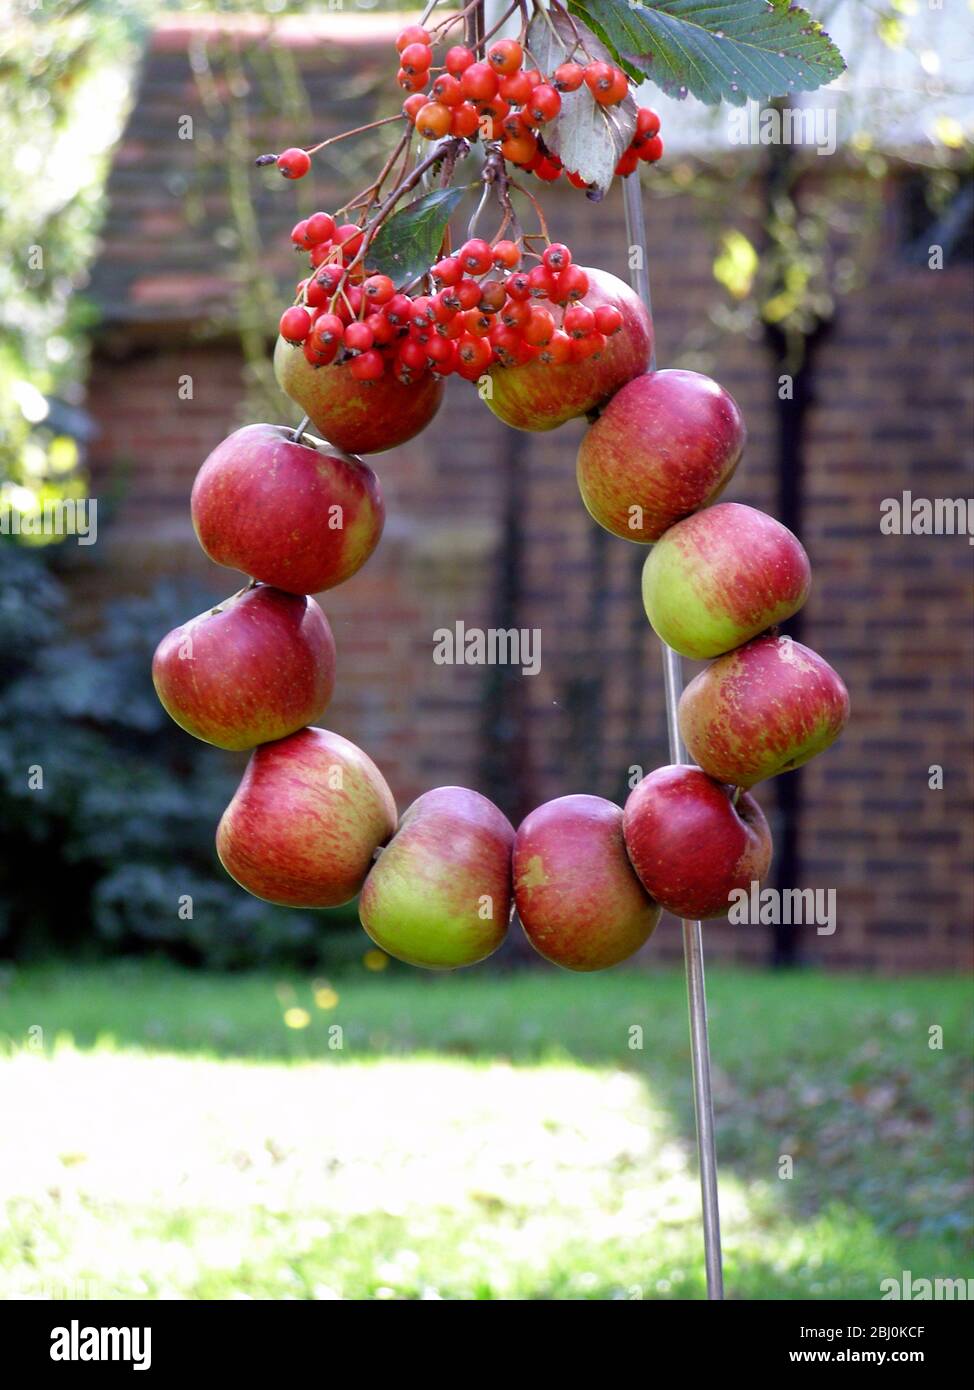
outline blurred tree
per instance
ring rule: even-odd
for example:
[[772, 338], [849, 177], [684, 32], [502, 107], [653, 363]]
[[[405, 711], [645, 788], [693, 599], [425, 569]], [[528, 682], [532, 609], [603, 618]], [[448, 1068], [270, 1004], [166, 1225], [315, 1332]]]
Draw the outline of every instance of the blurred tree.
[[[0, 166], [0, 511], [7, 517], [38, 515], [46, 501], [85, 495], [81, 461], [88, 426], [81, 411], [91, 310], [82, 294], [95, 250], [110, 156], [127, 114], [133, 71], [154, 18], [161, 12], [200, 12], [195, 0], [13, 0], [5, 9], [0, 44], [0, 143], [7, 154]], [[227, 177], [240, 234], [235, 249], [241, 260], [240, 327], [254, 385], [272, 388], [265, 345], [275, 300], [263, 267], [248, 183], [252, 156], [243, 103], [229, 101], [230, 151], [223, 150], [219, 165]], [[296, 125], [309, 116], [292, 61], [283, 45], [264, 50], [257, 79], [265, 85], [268, 105], [281, 106]], [[207, 8], [223, 13], [266, 13], [270, 18], [321, 9], [313, 0], [217, 0]], [[203, 62], [198, 69], [202, 93], [212, 106], [218, 101]], [[399, 9], [388, 0], [355, 0], [355, 10]], [[21, 538], [40, 545], [57, 538], [42, 534]], [[232, 65], [237, 60], [225, 46], [221, 58]]]
[[[86, 424], [79, 410], [85, 365], [85, 330], [91, 315], [77, 291], [83, 287], [95, 242], [108, 156], [120, 129], [141, 20], [141, 7], [132, 3], [15, 0], [0, 40], [0, 78], [5, 96], [0, 107], [0, 143], [6, 154], [0, 166], [0, 500], [4, 517], [16, 528], [17, 518], [39, 513], [45, 501], [84, 494], [84, 481], [77, 470]], [[52, 538], [40, 534], [29, 538], [42, 544]]]

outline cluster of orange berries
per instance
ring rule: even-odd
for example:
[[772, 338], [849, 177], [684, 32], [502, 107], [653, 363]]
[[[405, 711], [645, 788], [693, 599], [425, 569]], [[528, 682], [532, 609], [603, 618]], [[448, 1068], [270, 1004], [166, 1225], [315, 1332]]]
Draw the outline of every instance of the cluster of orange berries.
[[558, 115], [562, 106], [560, 92], [537, 71], [523, 68], [523, 46], [513, 39], [500, 39], [488, 48], [485, 61], [478, 61], [474, 52], [465, 46], [454, 46], [445, 54], [445, 68], [436, 75], [428, 92], [433, 54], [429, 36], [418, 26], [410, 26], [399, 35], [400, 61], [398, 83], [411, 93], [402, 110], [423, 138], [434, 140], [449, 135], [473, 138], [482, 132], [486, 138], [499, 140], [504, 157], [523, 167], [543, 157], [539, 147], [538, 128]]
[[350, 224], [339, 226], [327, 213], [316, 213], [293, 228], [292, 241], [311, 252], [314, 273], [298, 284], [297, 301], [280, 318], [280, 333], [291, 345], [301, 345], [307, 361], [315, 367], [347, 362], [352, 376], [360, 381], [376, 380], [391, 371], [404, 385], [418, 381], [428, 372], [443, 377], [453, 374], [474, 382], [493, 364], [518, 365], [534, 359], [555, 365], [597, 356], [622, 325], [622, 314], [611, 304], [592, 309], [581, 303], [590, 288], [586, 271], [573, 264], [570, 249], [562, 243], [549, 244], [530, 270], [521, 268], [522, 250], [514, 241], [472, 238], [431, 268], [435, 293], [410, 295], [397, 289], [386, 274], [369, 274], [355, 259], [362, 242], [362, 230]]
[[637, 112], [636, 128], [629, 146], [620, 157], [615, 170], [616, 175], [624, 177], [634, 173], [640, 161], [655, 162], [661, 158], [663, 151], [663, 142], [659, 134], [660, 120], [656, 112], [649, 108], [640, 108]]
[[[547, 79], [539, 70], [524, 68], [524, 49], [516, 39], [499, 39], [487, 49], [485, 60], [478, 60], [470, 47], [454, 46], [445, 54], [445, 66], [433, 77], [432, 37], [419, 25], [408, 25], [396, 40], [400, 64], [397, 76], [400, 86], [409, 92], [402, 111], [423, 138], [432, 140], [450, 136], [473, 138], [482, 132], [487, 139], [499, 140], [503, 158], [551, 183], [564, 172], [560, 158], [545, 146], [540, 128], [560, 115], [563, 92], [574, 92], [586, 85], [597, 103], [608, 107], [619, 104], [630, 91], [626, 73], [606, 61], [564, 62]], [[662, 154], [658, 117], [648, 109], [640, 112], [641, 125], [617, 172], [632, 173], [639, 159], [657, 160]], [[576, 174], [568, 171], [568, 179], [578, 187], [588, 187]]]
[[[573, 185], [584, 190], [590, 186], [575, 172], [564, 169], [561, 159], [545, 145], [542, 128], [561, 113], [562, 93], [576, 92], [585, 84], [598, 104], [608, 107], [621, 103], [629, 92], [629, 80], [621, 69], [605, 61], [563, 62], [548, 79], [539, 70], [524, 68], [524, 48], [516, 39], [499, 39], [488, 48], [483, 61], [469, 48], [458, 44], [447, 51], [443, 68], [434, 69], [432, 37], [421, 25], [408, 25], [396, 39], [400, 65], [397, 76], [400, 86], [410, 93], [403, 105], [403, 114], [423, 138], [434, 141], [448, 136], [497, 140], [504, 159], [549, 183], [565, 175]], [[663, 154], [659, 117], [650, 108], [639, 108], [633, 140], [619, 159], [615, 172], [622, 177], [634, 173], [640, 160], [655, 163]], [[275, 162], [283, 177], [299, 180], [309, 172], [312, 159], [306, 150], [294, 146], [277, 155], [261, 156], [257, 164]]]

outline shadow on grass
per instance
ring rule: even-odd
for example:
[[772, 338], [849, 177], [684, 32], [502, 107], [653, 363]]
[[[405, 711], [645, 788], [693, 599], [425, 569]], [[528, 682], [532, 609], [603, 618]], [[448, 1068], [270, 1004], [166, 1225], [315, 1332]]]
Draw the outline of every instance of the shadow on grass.
[[[969, 1107], [970, 991], [968, 981], [923, 978], [883, 980], [714, 969], [709, 979], [719, 1157], [727, 1202], [727, 1286], [741, 1297], [878, 1297], [877, 1272], [964, 1276], [969, 1268]], [[62, 965], [9, 972], [0, 988], [0, 1028], [10, 1051], [35, 1048], [194, 1057], [226, 1062], [378, 1066], [427, 1059], [444, 1066], [576, 1069], [637, 1077], [653, 1110], [663, 1117], [659, 1133], [684, 1153], [683, 1226], [696, 1222], [685, 993], [681, 971], [631, 971], [584, 978], [546, 969], [501, 976], [487, 972], [430, 977], [392, 967], [372, 975], [363, 968], [315, 980], [280, 974], [218, 976], [122, 962], [100, 967]], [[687, 1228], [668, 1246], [666, 1219], [653, 1237], [659, 1243], [648, 1273], [645, 1244], [605, 1233], [599, 1269], [586, 1269], [585, 1250], [560, 1237], [532, 1276], [531, 1297], [696, 1297], [703, 1293], [699, 1261], [687, 1262]], [[357, 1245], [354, 1216], [344, 1234], [352, 1263], [417, 1237], [393, 1217], [381, 1217]], [[300, 1267], [300, 1280], [328, 1288], [327, 1263], [339, 1257], [331, 1236], [317, 1256], [313, 1245]], [[761, 1227], [790, 1232], [788, 1257], [768, 1262]], [[501, 1204], [483, 1209], [482, 1220], [510, 1236], [521, 1218]], [[930, 1047], [932, 1027], [943, 1028], [944, 1048]], [[378, 1092], [397, 1084], [394, 1074], [376, 1080]], [[478, 1289], [475, 1269], [462, 1287]]]

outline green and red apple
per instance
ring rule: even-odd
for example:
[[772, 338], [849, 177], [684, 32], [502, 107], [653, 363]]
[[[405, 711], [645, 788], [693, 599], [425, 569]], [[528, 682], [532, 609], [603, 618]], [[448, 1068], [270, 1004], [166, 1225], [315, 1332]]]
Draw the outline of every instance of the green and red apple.
[[797, 538], [777, 520], [754, 508], [739, 503], [719, 503], [682, 520], [667, 530], [649, 553], [643, 570], [642, 589], [645, 611], [658, 636], [681, 655], [698, 660], [720, 656], [795, 614], [803, 605], [810, 589], [811, 573], [807, 554]]
[[309, 594], [332, 588], [350, 578], [371, 556], [382, 533], [385, 513], [378, 478], [362, 461], [343, 457], [305, 434], [299, 442], [286, 427], [258, 424], [241, 428], [222, 442], [205, 460], [196, 477], [191, 498], [192, 520], [201, 545], [211, 560], [293, 594]]
[[321, 718], [332, 697], [335, 675], [335, 644], [327, 618], [313, 598], [295, 595], [264, 584], [244, 590], [171, 631], [158, 645], [152, 663], [153, 682], [162, 705], [178, 725], [197, 738], [226, 750], [245, 750], [286, 736]]
[[750, 795], [716, 781], [697, 768], [673, 764], [653, 771], [640, 781], [629, 796], [624, 811], [623, 829], [628, 856], [646, 891], [666, 910], [688, 921], [724, 916], [728, 912], [730, 894], [766, 877], [773, 851], [769, 827], [759, 806]]
[[786, 636], [759, 638], [717, 659], [685, 688], [679, 704], [679, 725], [689, 753], [707, 774], [725, 783], [748, 788], [762, 780], [799, 767], [830, 746], [840, 734], [849, 717], [849, 698], [845, 685], [833, 668], [812, 650]]
[[602, 270], [584, 267], [591, 288], [580, 302], [594, 310], [605, 304], [616, 307], [624, 317], [621, 328], [608, 338], [602, 354], [581, 361], [555, 365], [536, 359], [517, 366], [494, 365], [489, 371], [491, 390], [484, 398], [492, 412], [506, 424], [525, 431], [544, 431], [553, 429], [571, 419], [589, 414], [609, 399], [630, 380], [646, 371], [653, 350], [653, 326], [649, 313], [639, 296], [625, 282]]
[[261, 899], [284, 906], [308, 908], [336, 907], [349, 901], [361, 890], [376, 852], [395, 832], [397, 812], [391, 791], [377, 766], [361, 749], [340, 735], [318, 728], [306, 728], [279, 741], [260, 746], [253, 752], [242, 780], [217, 829], [217, 850], [224, 868], [244, 889]]
[[444, 396], [444, 381], [427, 372], [413, 384], [402, 384], [391, 370], [372, 382], [356, 380], [347, 363], [313, 367], [307, 360], [301, 347], [290, 345], [279, 337], [274, 354], [274, 371], [281, 389], [301, 408], [329, 444], [352, 455], [380, 453], [395, 447], [418, 435], [436, 415]]
[[475, 791], [451, 786], [427, 791], [408, 807], [391, 842], [382, 850], [366, 881], [359, 904], [360, 919], [367, 933], [385, 952], [409, 964], [430, 969], [451, 969], [476, 963], [491, 955], [505, 938], [511, 914], [511, 855], [514, 833], [509, 821], [493, 803]]
[[711, 378], [693, 371], [665, 370], [635, 377], [614, 395], [584, 436], [577, 457], [577, 480], [584, 504], [595, 521], [616, 536], [644, 544], [657, 541], [670, 526], [713, 502], [731, 479], [744, 448], [746, 433], [743, 418], [733, 398]]
[[530, 813], [516, 831], [513, 856], [515, 900], [519, 919], [531, 943], [544, 958], [567, 969], [587, 972], [608, 968], [632, 956], [646, 942], [658, 923], [661, 909], [644, 890], [627, 856], [623, 834], [623, 812], [617, 805], [593, 795], [570, 795], [548, 802]]

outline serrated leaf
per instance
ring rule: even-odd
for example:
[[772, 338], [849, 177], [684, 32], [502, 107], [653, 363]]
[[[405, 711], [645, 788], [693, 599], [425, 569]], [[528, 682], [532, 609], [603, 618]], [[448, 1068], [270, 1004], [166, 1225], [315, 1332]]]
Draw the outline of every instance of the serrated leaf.
[[366, 256], [367, 269], [373, 273], [384, 273], [392, 279], [397, 288], [408, 284], [427, 271], [437, 258], [445, 229], [453, 212], [467, 191], [463, 185], [431, 191], [402, 208], [381, 225], [370, 246]]
[[805, 10], [787, 0], [676, 0], [568, 0], [568, 9], [591, 27], [609, 47], [615, 59], [632, 77], [647, 75], [668, 95], [682, 99], [689, 93], [711, 106], [724, 101], [741, 107], [749, 99], [761, 102], [819, 88], [838, 77], [846, 65], [830, 36]]
[[[560, 157], [565, 167], [603, 192], [609, 188], [620, 156], [628, 146], [634, 133], [637, 107], [631, 95], [609, 110], [599, 106], [585, 84], [575, 93], [563, 93], [561, 110], [556, 120], [542, 129], [545, 145]], [[591, 58], [614, 61], [608, 50], [583, 23], [573, 22], [564, 14], [548, 11], [547, 18], [537, 13], [529, 28], [527, 42], [531, 55], [543, 74], [551, 74], [577, 46], [577, 34], [581, 37]]]

